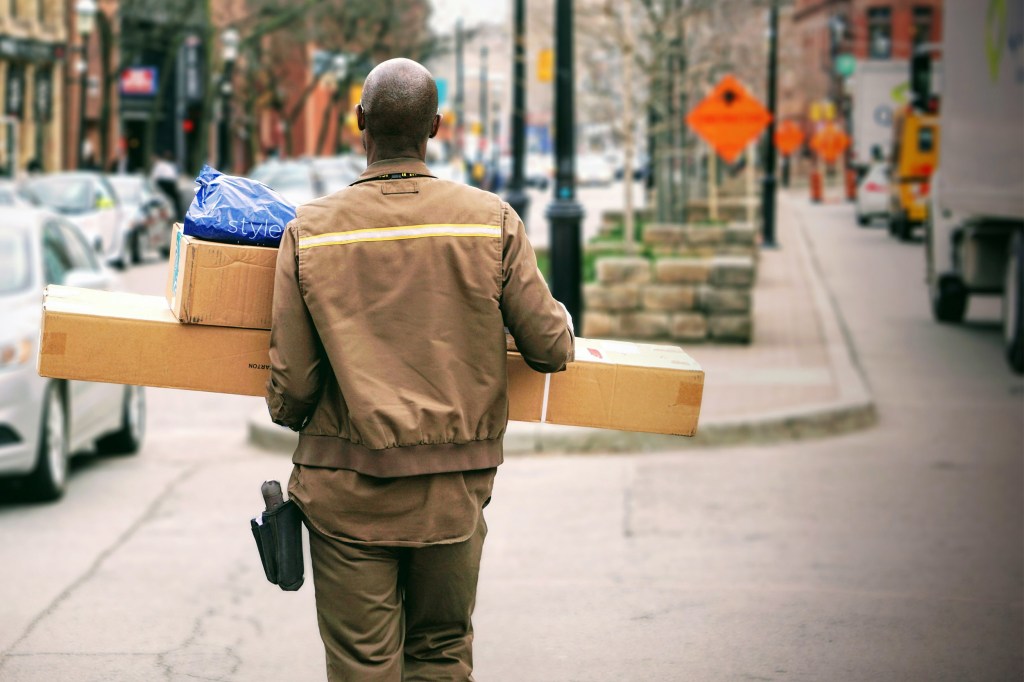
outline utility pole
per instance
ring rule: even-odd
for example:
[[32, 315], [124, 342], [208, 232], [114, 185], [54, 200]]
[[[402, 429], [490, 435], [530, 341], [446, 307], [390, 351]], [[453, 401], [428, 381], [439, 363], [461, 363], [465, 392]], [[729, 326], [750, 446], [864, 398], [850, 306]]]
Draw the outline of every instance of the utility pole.
[[555, 136], [555, 198], [546, 211], [550, 226], [551, 287], [553, 296], [565, 305], [574, 320], [576, 328], [582, 330], [582, 302], [581, 225], [584, 211], [575, 196], [575, 137], [573, 47], [573, 0], [556, 0], [556, 21]]
[[455, 37], [456, 77], [454, 103], [455, 125], [455, 149], [460, 162], [464, 162], [465, 157], [464, 152], [464, 74], [463, 51], [463, 39], [462, 18], [456, 20]]
[[478, 150], [477, 159], [478, 163], [483, 164], [485, 147], [488, 135], [489, 118], [488, 105], [488, 76], [487, 69], [488, 47], [484, 44], [480, 49], [479, 94], [480, 128], [478, 140]]
[[524, 156], [525, 152], [526, 99], [525, 18], [525, 0], [515, 0], [514, 9], [513, 74], [513, 96], [511, 116], [512, 175], [509, 185], [506, 200], [525, 223], [528, 217], [530, 199], [525, 190]]
[[769, 44], [767, 90], [768, 110], [771, 117], [766, 132], [767, 140], [764, 164], [764, 172], [762, 198], [762, 247], [773, 248], [777, 246], [775, 239], [776, 161], [775, 135], [777, 110], [776, 94], [777, 86], [776, 80], [778, 41], [778, 0], [772, 0], [769, 17]]

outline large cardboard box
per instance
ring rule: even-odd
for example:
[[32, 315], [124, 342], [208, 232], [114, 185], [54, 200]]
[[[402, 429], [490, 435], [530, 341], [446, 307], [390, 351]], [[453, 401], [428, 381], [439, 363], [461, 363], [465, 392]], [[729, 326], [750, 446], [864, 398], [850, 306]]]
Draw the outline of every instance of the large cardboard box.
[[[49, 286], [44, 299], [39, 371], [42, 376], [262, 396], [269, 371], [269, 331], [239, 328], [181, 324], [168, 309], [164, 298]], [[696, 432], [705, 375], [698, 364], [679, 348], [579, 338], [576, 347], [576, 360], [563, 372], [545, 376], [530, 369], [518, 353], [509, 352], [509, 419], [691, 436]]]
[[272, 302], [277, 253], [277, 249], [265, 247], [224, 244], [202, 240], [183, 234], [181, 224], [177, 224], [172, 239], [172, 249], [167, 287], [167, 301], [176, 318], [185, 323], [270, 330], [272, 314]]
[[42, 327], [38, 370], [42, 376], [149, 386], [192, 389], [235, 394], [262, 395], [269, 368], [269, 330], [182, 324], [174, 317], [163, 297], [101, 291], [49, 285], [44, 295]]

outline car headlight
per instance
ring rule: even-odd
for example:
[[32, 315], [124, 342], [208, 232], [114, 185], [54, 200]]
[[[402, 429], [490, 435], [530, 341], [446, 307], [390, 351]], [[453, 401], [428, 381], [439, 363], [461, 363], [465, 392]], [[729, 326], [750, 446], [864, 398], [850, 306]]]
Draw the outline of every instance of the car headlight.
[[33, 355], [34, 341], [32, 337], [25, 337], [12, 342], [0, 343], [0, 370], [25, 364], [30, 361]]

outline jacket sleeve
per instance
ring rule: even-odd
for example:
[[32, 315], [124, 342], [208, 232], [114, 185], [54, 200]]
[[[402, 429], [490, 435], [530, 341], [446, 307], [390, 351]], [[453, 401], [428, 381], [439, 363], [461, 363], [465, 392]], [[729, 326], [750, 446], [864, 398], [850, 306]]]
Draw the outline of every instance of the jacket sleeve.
[[553, 298], [538, 268], [534, 251], [526, 235], [523, 222], [507, 203], [502, 204], [502, 230], [503, 234], [501, 310], [504, 322], [527, 364], [536, 371], [548, 373], [562, 371], [574, 355], [574, 334], [568, 314], [563, 306]]
[[277, 260], [274, 287], [270, 350], [271, 374], [266, 387], [266, 398], [271, 417], [275, 423], [297, 430], [303, 427], [315, 408], [321, 387], [320, 365], [322, 356], [320, 341], [300, 289], [296, 232], [298, 222], [292, 221], [283, 233]]

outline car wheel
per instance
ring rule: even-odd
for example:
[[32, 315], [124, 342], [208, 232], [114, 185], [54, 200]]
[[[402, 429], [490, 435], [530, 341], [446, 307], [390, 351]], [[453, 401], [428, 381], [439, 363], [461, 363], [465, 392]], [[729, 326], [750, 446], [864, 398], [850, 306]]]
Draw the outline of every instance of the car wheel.
[[130, 246], [131, 262], [136, 265], [141, 264], [144, 259], [144, 254], [142, 232], [137, 229], [132, 231], [130, 241]]
[[68, 449], [67, 426], [63, 396], [58, 384], [52, 383], [47, 387], [44, 398], [36, 465], [34, 469], [25, 479], [28, 494], [31, 498], [42, 501], [51, 501], [60, 498], [65, 491], [68, 466]]
[[962, 282], [952, 277], [945, 277], [932, 287], [932, 309], [934, 318], [939, 322], [954, 323], [961, 323], [966, 313], [968, 301], [968, 293]]
[[1024, 232], [1018, 229], [1011, 240], [1004, 283], [1003, 306], [1003, 322], [1006, 357], [1013, 371], [1019, 374], [1024, 373]]
[[124, 396], [121, 412], [121, 426], [119, 430], [100, 439], [97, 443], [98, 451], [105, 454], [135, 454], [140, 449], [144, 435], [145, 427], [146, 410], [144, 389], [139, 386], [125, 386]]

